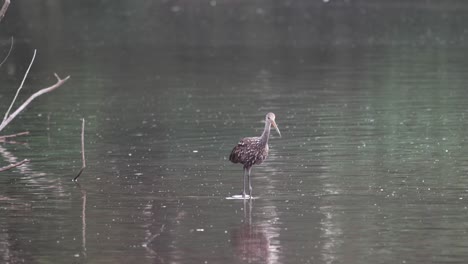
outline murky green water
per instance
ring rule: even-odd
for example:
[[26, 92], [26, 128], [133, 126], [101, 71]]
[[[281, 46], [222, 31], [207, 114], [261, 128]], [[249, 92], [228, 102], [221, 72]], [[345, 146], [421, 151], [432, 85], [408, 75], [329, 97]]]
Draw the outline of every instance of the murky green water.
[[[0, 69], [1, 85], [0, 104], [4, 110], [22, 77], [35, 47], [39, 52], [21, 98], [55, 81], [52, 72], [73, 76], [67, 84], [35, 102], [1, 134], [30, 131], [32, 135], [18, 139], [16, 144], [0, 144], [1, 166], [27, 158], [32, 162], [0, 175], [0, 262], [7, 263], [465, 263], [468, 259], [468, 179], [467, 110], [468, 60], [465, 55], [468, 36], [465, 2], [391, 2], [319, 1], [238, 3], [221, 1], [181, 3], [172, 1], [132, 3], [52, 1], [42, 4], [13, 3], [1, 25], [2, 50], [8, 51], [8, 36], [15, 35], [17, 44], [7, 63]], [[242, 167], [228, 161], [230, 151], [241, 137], [260, 135], [264, 114], [274, 112], [283, 137], [272, 136], [268, 161], [253, 169], [253, 187], [258, 199], [248, 201], [224, 199], [242, 191]], [[77, 184], [71, 181], [81, 167], [80, 138], [82, 116], [86, 119], [86, 169]]]

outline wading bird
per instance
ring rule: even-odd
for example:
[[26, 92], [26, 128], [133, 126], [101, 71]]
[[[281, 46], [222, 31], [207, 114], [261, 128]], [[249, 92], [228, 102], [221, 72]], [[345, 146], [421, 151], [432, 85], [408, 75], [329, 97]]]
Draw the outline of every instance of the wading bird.
[[251, 169], [253, 165], [257, 165], [262, 163], [267, 157], [269, 148], [268, 143], [270, 133], [270, 129], [272, 125], [276, 130], [281, 138], [281, 134], [277, 126], [275, 121], [275, 117], [274, 113], [269, 112], [266, 116], [265, 121], [265, 127], [263, 132], [260, 137], [248, 137], [241, 139], [237, 145], [232, 151], [229, 158], [231, 162], [235, 163], [239, 163], [243, 164], [244, 171], [243, 180], [243, 188], [242, 197], [245, 198], [246, 194], [246, 184], [248, 180], [249, 192], [249, 198], [252, 198], [252, 189], [250, 175]]

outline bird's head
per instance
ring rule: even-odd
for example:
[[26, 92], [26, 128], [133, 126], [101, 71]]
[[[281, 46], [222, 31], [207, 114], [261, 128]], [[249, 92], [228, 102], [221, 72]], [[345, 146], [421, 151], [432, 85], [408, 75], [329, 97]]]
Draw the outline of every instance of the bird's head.
[[271, 112], [266, 115], [266, 121], [267, 123], [272, 125], [276, 130], [280, 137], [281, 137], [281, 134], [279, 129], [275, 121], [275, 114]]

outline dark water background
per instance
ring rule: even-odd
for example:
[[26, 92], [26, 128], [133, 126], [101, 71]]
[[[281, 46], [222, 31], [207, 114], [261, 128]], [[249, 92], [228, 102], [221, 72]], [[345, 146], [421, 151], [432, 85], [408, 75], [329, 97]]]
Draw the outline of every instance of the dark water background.
[[[11, 35], [16, 39], [13, 52], [0, 70], [0, 107], [4, 113], [26, 70], [34, 49], [39, 51], [20, 99], [54, 82], [53, 73], [73, 76], [63, 87], [37, 100], [1, 134], [30, 131], [31, 135], [17, 140], [17, 144], [0, 144], [1, 166], [26, 158], [32, 162], [0, 175], [0, 263], [466, 263], [468, 259], [468, 146], [467, 142], [468, 60], [468, 2], [462, 1], [156, 1], [13, 1], [0, 27], [0, 58], [7, 54]], [[260, 135], [264, 114], [272, 110], [284, 137], [270, 139], [270, 156], [265, 163], [253, 169], [253, 188], [259, 198], [251, 202], [224, 199], [241, 191], [242, 167], [230, 163], [227, 156], [240, 137]], [[86, 119], [86, 147], [87, 167], [77, 184], [70, 181], [81, 167], [80, 136], [82, 116]]]

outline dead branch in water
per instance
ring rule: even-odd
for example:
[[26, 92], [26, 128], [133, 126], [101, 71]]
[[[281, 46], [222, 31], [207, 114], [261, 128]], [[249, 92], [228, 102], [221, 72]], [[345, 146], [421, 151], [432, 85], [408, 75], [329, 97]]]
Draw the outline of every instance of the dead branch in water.
[[27, 162], [29, 162], [29, 160], [27, 159], [25, 159], [21, 161], [16, 163], [5, 166], [0, 168], [0, 172], [2, 172], [19, 166]]
[[7, 10], [10, 3], [10, 0], [5, 0], [3, 5], [0, 11], [0, 22], [3, 19], [5, 15]]
[[6, 112], [2, 122], [4, 122], [7, 118], [18, 96], [20, 91], [22, 90], [24, 83], [31, 68], [35, 58], [37, 50], [35, 48], [33, 56], [30, 63], [28, 67], [21, 83], [7, 111]]
[[45, 88], [44, 88], [30, 96], [21, 106], [0, 124], [0, 131], [4, 129], [17, 115], [21, 112], [36, 98], [44, 94], [52, 91], [59, 87], [64, 83], [71, 77], [69, 76], [68, 76], [63, 79], [61, 79], [55, 72], [55, 76], [57, 80], [57, 82], [53, 85], [49, 87]]
[[82, 125], [81, 140], [81, 147], [82, 157], [82, 167], [75, 178], [74, 177], [73, 181], [77, 181], [78, 177], [79, 178], [83, 171], [86, 167], [85, 157], [84, 142], [84, 132], [85, 124], [85, 120], [83, 117], [82, 121]]
[[0, 143], [3, 142], [11, 144], [25, 144], [27, 143], [19, 142], [18, 142], [10, 140], [12, 138], [14, 138], [25, 135], [29, 135], [29, 131], [24, 131], [26, 132], [23, 132], [7, 135], [0, 136]]
[[8, 138], [19, 137], [17, 136], [29, 135], [29, 131], [24, 131], [26, 132], [23, 132], [7, 135], [0, 136], [0, 142], [1, 142]]

